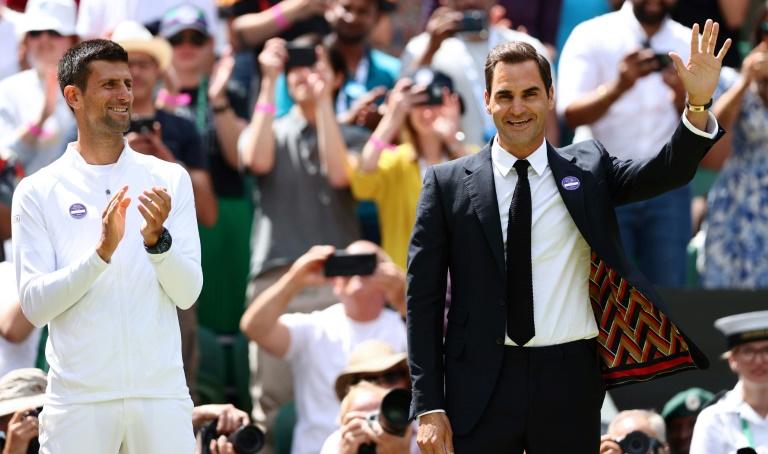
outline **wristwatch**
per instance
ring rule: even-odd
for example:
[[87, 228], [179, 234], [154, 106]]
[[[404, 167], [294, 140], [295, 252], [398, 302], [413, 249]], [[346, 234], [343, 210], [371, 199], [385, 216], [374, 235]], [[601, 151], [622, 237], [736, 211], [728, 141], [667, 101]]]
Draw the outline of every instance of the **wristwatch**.
[[710, 99], [706, 104], [702, 105], [694, 105], [690, 104], [688, 100], [686, 100], [686, 108], [691, 112], [702, 112], [706, 111], [711, 107], [713, 103], [713, 99], [711, 97]]
[[147, 253], [152, 254], [160, 254], [168, 251], [172, 244], [172, 237], [167, 228], [163, 228], [163, 230], [156, 244], [150, 247], [145, 244], [144, 246]]

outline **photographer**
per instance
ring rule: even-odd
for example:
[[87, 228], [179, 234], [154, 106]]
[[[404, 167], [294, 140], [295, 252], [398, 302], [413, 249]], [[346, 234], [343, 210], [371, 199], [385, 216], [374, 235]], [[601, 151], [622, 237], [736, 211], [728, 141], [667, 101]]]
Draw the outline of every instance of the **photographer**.
[[372, 452], [379, 454], [406, 454], [410, 452], [418, 453], [418, 447], [414, 442], [412, 427], [408, 427], [404, 435], [400, 436], [385, 432], [377, 421], [371, 420], [370, 415], [374, 414], [380, 410], [382, 400], [390, 389], [365, 381], [361, 381], [350, 388], [348, 393], [343, 399], [339, 416], [341, 427], [327, 438], [319, 454], [354, 454]]
[[[234, 447], [228, 436], [240, 428], [249, 424], [250, 419], [247, 413], [235, 407], [231, 404], [208, 404], [194, 407], [192, 414], [192, 425], [197, 436], [196, 453], [204, 453], [219, 454], [236, 452]], [[206, 439], [206, 431], [212, 431], [212, 439], [205, 445], [203, 444]]]
[[600, 449], [600, 454], [669, 454], [670, 450], [666, 438], [666, 430], [664, 419], [657, 413], [647, 410], [627, 410], [619, 413], [611, 422], [608, 428], [608, 433], [601, 438]]
[[338, 427], [335, 421], [340, 402], [334, 392], [334, 382], [346, 365], [351, 352], [358, 344], [370, 339], [379, 339], [387, 342], [400, 352], [404, 351], [406, 344], [404, 323], [398, 313], [385, 309], [386, 301], [402, 306], [405, 283], [404, 274], [375, 244], [365, 241], [356, 241], [346, 248], [346, 252], [356, 257], [375, 255], [373, 270], [351, 270], [355, 275], [333, 277], [334, 293], [340, 302], [325, 309], [307, 314], [301, 313], [283, 314], [291, 300], [305, 288], [324, 284], [329, 280], [326, 276], [332, 270], [326, 266], [336, 249], [331, 246], [315, 246], [297, 260], [279, 280], [256, 297], [241, 319], [241, 330], [266, 352], [288, 361], [293, 370], [302, 372], [293, 374], [297, 420], [293, 438], [292, 453], [317, 453], [326, 437]]
[[29, 452], [37, 452], [38, 442], [38, 409], [43, 405], [45, 390], [47, 382], [45, 374], [41, 370], [33, 368], [16, 369], [6, 374], [0, 378], [0, 451], [4, 454], [25, 454]]

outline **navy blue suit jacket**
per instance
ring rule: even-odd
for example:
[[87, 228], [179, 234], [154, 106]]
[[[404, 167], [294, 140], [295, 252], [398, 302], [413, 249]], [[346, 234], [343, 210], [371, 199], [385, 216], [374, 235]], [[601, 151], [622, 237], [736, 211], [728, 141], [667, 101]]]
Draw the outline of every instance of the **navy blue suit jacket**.
[[[434, 409], [446, 409], [455, 434], [462, 435], [469, 432], [481, 415], [493, 390], [502, 364], [506, 318], [506, 280], [504, 248], [492, 170], [490, 146], [486, 146], [477, 154], [429, 168], [425, 177], [409, 250], [407, 310], [408, 351], [413, 383], [412, 416]], [[654, 158], [643, 161], [624, 161], [611, 157], [598, 141], [588, 141], [558, 149], [547, 147], [548, 162], [562, 198], [578, 229], [592, 250], [589, 289], [590, 300], [599, 329], [598, 346], [606, 388], [636, 381], [641, 381], [687, 369], [708, 367], [707, 358], [667, 315], [667, 308], [650, 283], [628, 260], [622, 248], [614, 206], [650, 198], [685, 184], [693, 178], [701, 158], [723, 132], [712, 140], [693, 134], [681, 122], [671, 139]], [[445, 340], [443, 334], [447, 274], [451, 282], [451, 303]], [[564, 190], [562, 181], [567, 177], [577, 177], [581, 184], [576, 190]], [[551, 276], [552, 285], [557, 285], [558, 276]]]

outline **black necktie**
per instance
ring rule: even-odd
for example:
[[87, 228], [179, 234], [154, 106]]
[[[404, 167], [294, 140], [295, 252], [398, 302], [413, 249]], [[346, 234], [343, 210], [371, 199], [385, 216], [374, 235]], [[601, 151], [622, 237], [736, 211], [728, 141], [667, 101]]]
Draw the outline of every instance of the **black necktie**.
[[531, 235], [532, 209], [531, 194], [527, 171], [530, 163], [526, 160], [518, 160], [514, 165], [518, 178], [509, 210], [506, 250], [507, 288], [507, 334], [519, 347], [524, 345], [535, 335], [533, 307], [532, 272], [531, 253]]

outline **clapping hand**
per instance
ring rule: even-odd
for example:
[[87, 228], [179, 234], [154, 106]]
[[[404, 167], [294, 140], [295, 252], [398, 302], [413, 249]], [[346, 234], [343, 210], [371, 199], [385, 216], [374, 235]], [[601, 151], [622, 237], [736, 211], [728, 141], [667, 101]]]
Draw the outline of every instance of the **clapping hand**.
[[672, 52], [669, 55], [672, 59], [680, 79], [687, 93], [689, 103], [693, 105], [704, 105], [709, 102], [718, 82], [723, 59], [731, 45], [731, 39], [726, 40], [720, 50], [716, 53], [716, 43], [719, 30], [719, 24], [708, 19], [705, 24], [701, 39], [699, 35], [699, 24], [694, 24], [692, 28], [690, 60], [685, 65], [678, 53]]

